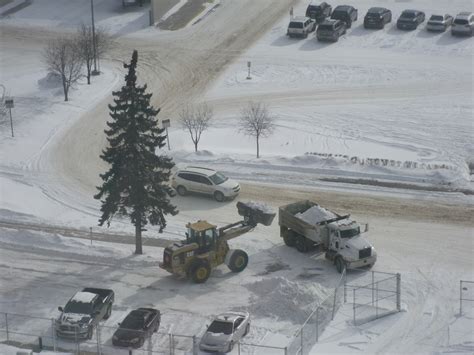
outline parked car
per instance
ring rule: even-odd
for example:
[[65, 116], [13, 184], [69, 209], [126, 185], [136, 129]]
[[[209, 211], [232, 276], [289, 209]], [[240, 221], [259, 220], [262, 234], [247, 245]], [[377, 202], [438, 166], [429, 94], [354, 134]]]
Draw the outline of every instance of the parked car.
[[404, 10], [400, 16], [397, 21], [397, 28], [403, 30], [415, 30], [418, 26], [420, 24], [424, 22], [425, 20], [425, 13], [421, 11], [415, 10]]
[[326, 20], [321, 24], [317, 28], [316, 34], [318, 41], [328, 41], [337, 42], [340, 36], [346, 33], [346, 25], [344, 21], [338, 20]]
[[332, 13], [331, 18], [331, 19], [340, 20], [346, 23], [346, 28], [350, 28], [351, 27], [353, 22], [357, 21], [358, 17], [358, 10], [353, 7], [354, 6], [344, 5], [340, 5], [335, 8]]
[[160, 325], [161, 317], [160, 311], [152, 308], [140, 308], [130, 312], [119, 325], [119, 328], [114, 333], [112, 339], [113, 346], [138, 348], [142, 347], [146, 339], [152, 336], [153, 333], [158, 331]]
[[433, 31], [442, 32], [446, 31], [447, 28], [452, 25], [454, 19], [451, 15], [447, 14], [443, 15], [432, 15], [429, 19], [427, 23], [426, 29], [429, 31]]
[[229, 352], [233, 350], [234, 345], [246, 335], [247, 335], [250, 329], [250, 316], [248, 312], [227, 312], [216, 316], [201, 339], [199, 347], [201, 351], [220, 352]]
[[332, 6], [325, 2], [323, 2], [318, 5], [312, 2], [308, 5], [306, 12], [306, 16], [313, 19], [318, 23], [319, 23], [323, 22], [326, 18], [331, 16], [332, 10]]
[[58, 307], [61, 314], [59, 318], [56, 322], [56, 334], [60, 337], [69, 338], [77, 340], [82, 339], [91, 339], [93, 335], [93, 328], [103, 319], [107, 319], [110, 317], [114, 300], [114, 292], [108, 289], [90, 288], [84, 288], [82, 291], [78, 292], [69, 300], [64, 308]]
[[451, 34], [454, 35], [461, 35], [474, 36], [474, 13], [470, 12], [460, 12], [455, 18], [452, 25]]
[[368, 11], [364, 18], [364, 28], [368, 29], [369, 28], [376, 28], [383, 29], [386, 24], [392, 22], [392, 13], [389, 9], [381, 7], [371, 7]]
[[314, 31], [316, 27], [316, 23], [313, 19], [303, 16], [298, 16], [293, 18], [290, 22], [288, 26], [287, 35], [290, 37], [300, 37], [307, 38], [308, 34]]
[[179, 169], [174, 175], [171, 182], [173, 188], [175, 188], [179, 195], [183, 196], [188, 194], [190, 192], [211, 195], [219, 202], [223, 201], [227, 198], [234, 198], [240, 193], [240, 186], [238, 182], [230, 179], [223, 174], [212, 169], [191, 166], [183, 169]]

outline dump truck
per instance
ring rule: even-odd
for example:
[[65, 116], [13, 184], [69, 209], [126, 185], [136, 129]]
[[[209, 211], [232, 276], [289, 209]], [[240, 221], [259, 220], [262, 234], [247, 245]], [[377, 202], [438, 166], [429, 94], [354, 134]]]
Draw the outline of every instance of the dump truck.
[[[279, 215], [280, 235], [287, 246], [294, 247], [303, 254], [315, 248], [325, 251], [325, 257], [334, 263], [340, 273], [346, 268], [357, 268], [365, 266], [370, 267], [374, 265], [377, 259], [376, 251], [366, 238], [361, 235], [361, 229], [359, 224], [351, 219], [349, 214], [341, 215], [328, 210], [309, 200], [305, 200], [279, 207]], [[369, 225], [365, 225], [366, 232]]]
[[248, 256], [245, 251], [238, 249], [230, 249], [228, 244], [229, 240], [240, 236], [254, 229], [259, 224], [270, 226], [276, 214], [263, 204], [252, 202], [243, 203], [239, 201], [237, 205], [238, 215], [245, 217], [237, 222], [219, 228], [215, 225], [203, 220], [187, 224], [186, 239], [179, 242], [175, 242], [165, 248], [163, 256], [163, 262], [159, 263], [159, 267], [178, 277], [190, 279], [196, 283], [203, 283], [207, 281], [213, 268], [225, 263], [232, 272], [242, 272], [248, 264]]

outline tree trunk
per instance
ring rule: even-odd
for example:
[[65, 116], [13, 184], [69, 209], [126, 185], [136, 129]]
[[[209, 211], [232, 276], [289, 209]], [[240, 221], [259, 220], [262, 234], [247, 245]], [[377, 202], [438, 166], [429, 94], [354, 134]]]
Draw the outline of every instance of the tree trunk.
[[257, 147], [257, 158], [259, 158], [259, 139], [258, 135], [256, 139]]
[[135, 224], [136, 242], [136, 247], [135, 254], [143, 254], [142, 247], [142, 234], [141, 223], [137, 222], [136, 226]]
[[64, 93], [65, 101], [68, 101], [68, 90], [66, 80], [63, 76], [62, 81], [63, 85], [63, 89]]
[[195, 150], [196, 153], [198, 150], [198, 142], [196, 142], [198, 141], [194, 142]]

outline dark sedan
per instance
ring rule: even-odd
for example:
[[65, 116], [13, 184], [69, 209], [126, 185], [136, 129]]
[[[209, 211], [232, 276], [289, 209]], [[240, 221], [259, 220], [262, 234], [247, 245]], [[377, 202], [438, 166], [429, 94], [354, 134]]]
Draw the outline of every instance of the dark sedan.
[[421, 11], [415, 10], [404, 10], [400, 16], [397, 21], [397, 28], [403, 30], [413, 30], [417, 29], [418, 25], [424, 22], [425, 20], [425, 13]]
[[112, 338], [112, 342], [114, 346], [138, 348], [142, 347], [146, 339], [152, 336], [152, 334], [158, 330], [160, 325], [161, 317], [160, 311], [150, 308], [139, 308], [139, 309], [131, 311], [119, 325], [119, 329], [116, 330]]
[[372, 28], [383, 29], [386, 24], [392, 21], [392, 14], [391, 10], [385, 8], [379, 7], [371, 7], [368, 11], [364, 19], [364, 28]]

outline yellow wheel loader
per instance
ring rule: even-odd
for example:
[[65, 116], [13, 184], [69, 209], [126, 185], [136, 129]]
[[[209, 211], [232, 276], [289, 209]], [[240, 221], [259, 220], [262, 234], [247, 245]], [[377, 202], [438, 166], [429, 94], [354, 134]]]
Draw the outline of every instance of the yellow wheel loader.
[[258, 223], [269, 226], [276, 215], [264, 205], [253, 202], [242, 203], [238, 201], [237, 206], [238, 212], [244, 219], [220, 228], [205, 221], [200, 221], [187, 224], [186, 239], [180, 242], [175, 242], [164, 249], [163, 263], [158, 264], [161, 268], [179, 277], [190, 279], [196, 283], [203, 283], [207, 281], [213, 268], [225, 263], [232, 272], [242, 272], [248, 264], [248, 256], [245, 251], [238, 249], [229, 249], [228, 240], [238, 237], [254, 229]]

